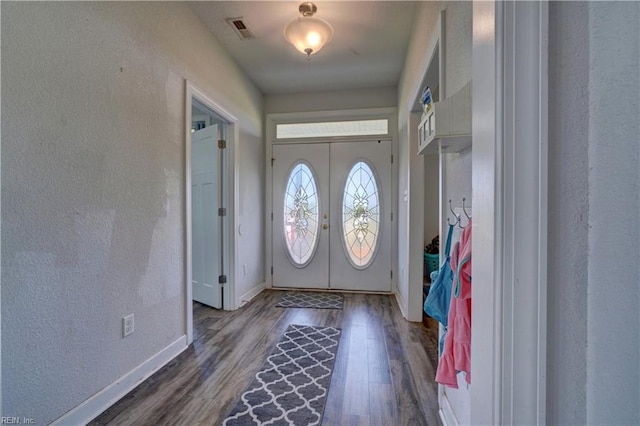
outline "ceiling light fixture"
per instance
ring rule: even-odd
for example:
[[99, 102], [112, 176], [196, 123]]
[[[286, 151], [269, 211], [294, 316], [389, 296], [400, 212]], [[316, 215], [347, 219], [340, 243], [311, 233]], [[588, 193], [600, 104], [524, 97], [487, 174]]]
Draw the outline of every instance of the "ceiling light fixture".
[[326, 43], [330, 42], [333, 36], [333, 29], [331, 25], [322, 19], [313, 16], [317, 11], [316, 5], [310, 2], [304, 2], [299, 7], [299, 11], [302, 16], [289, 23], [284, 29], [284, 36], [297, 50], [307, 55], [307, 61], [314, 54], [321, 50]]

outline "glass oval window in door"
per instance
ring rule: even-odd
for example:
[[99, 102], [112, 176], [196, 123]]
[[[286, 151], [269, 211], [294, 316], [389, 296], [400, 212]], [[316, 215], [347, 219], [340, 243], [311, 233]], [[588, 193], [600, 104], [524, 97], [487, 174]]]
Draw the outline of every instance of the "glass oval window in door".
[[343, 234], [343, 240], [347, 256], [353, 266], [359, 269], [365, 269], [370, 265], [375, 256], [380, 229], [380, 200], [378, 186], [374, 173], [370, 166], [365, 161], [359, 161], [351, 169], [346, 180], [343, 196], [342, 216]]
[[283, 221], [286, 250], [289, 258], [293, 265], [297, 267], [304, 267], [312, 260], [318, 241], [319, 220], [318, 222], [319, 201], [315, 176], [310, 167], [304, 162], [300, 161], [294, 165], [287, 180], [284, 199], [284, 216]]

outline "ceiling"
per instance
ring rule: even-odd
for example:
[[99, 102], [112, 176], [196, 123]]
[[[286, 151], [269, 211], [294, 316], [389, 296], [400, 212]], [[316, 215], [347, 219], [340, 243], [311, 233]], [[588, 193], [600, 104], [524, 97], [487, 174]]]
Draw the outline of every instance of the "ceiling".
[[[206, 1], [202, 2], [189, 2], [190, 7], [264, 94], [269, 95], [277, 94], [396, 86], [400, 78], [410, 37], [416, 3], [409, 1], [315, 1], [318, 8], [316, 16], [329, 22], [334, 27], [334, 39], [309, 60], [285, 40], [283, 30], [286, 24], [299, 16], [298, 7], [301, 1]], [[242, 17], [256, 38], [242, 41], [225, 19]]]

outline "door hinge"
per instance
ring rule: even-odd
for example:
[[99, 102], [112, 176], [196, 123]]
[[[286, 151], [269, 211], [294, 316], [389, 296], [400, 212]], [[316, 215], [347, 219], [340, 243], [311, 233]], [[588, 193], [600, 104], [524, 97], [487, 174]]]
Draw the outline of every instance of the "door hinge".
[[272, 158], [271, 161], [271, 167], [273, 167], [274, 166], [275, 158]]
[[393, 279], [393, 272], [391, 269], [390, 274], [391, 279]]
[[226, 140], [219, 140], [218, 143], [218, 148], [221, 149], [226, 149]]
[[393, 165], [394, 159], [394, 157], [392, 153], [391, 158], [391, 162]]
[[226, 216], [226, 208], [219, 208], [218, 211], [218, 216]]
[[220, 275], [218, 280], [219, 284], [226, 284], [227, 282], [227, 276], [225, 275]]
[[273, 212], [271, 212], [271, 219], [273, 222], [274, 217]]
[[271, 266], [271, 275], [273, 275], [273, 266]]
[[391, 213], [391, 221], [393, 221], [394, 216], [392, 211]]

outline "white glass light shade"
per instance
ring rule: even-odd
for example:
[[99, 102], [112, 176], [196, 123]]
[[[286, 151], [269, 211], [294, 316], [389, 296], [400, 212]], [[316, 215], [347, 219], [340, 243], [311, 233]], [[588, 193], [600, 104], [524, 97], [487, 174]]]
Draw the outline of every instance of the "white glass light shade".
[[329, 23], [319, 18], [311, 17], [300, 17], [286, 25], [284, 32], [284, 36], [297, 50], [309, 56], [318, 52], [327, 43], [333, 38], [333, 28]]

